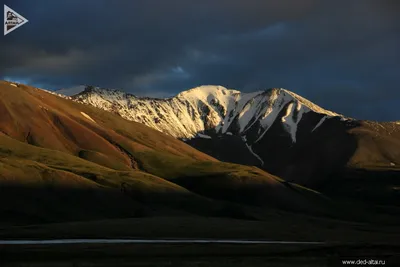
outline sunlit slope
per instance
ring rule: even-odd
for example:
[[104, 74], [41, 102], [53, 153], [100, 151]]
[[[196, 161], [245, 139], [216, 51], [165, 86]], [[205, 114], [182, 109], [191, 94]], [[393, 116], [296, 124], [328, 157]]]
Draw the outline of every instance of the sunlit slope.
[[153, 154], [153, 156], [163, 158], [165, 154], [170, 158], [192, 161], [204, 160], [213, 161], [216, 160], [173, 138], [158, 132], [138, 123], [129, 122], [117, 116], [86, 105], [79, 104], [59, 97], [39, 89], [23, 85], [13, 86], [7, 82], [0, 82], [0, 131], [17, 140], [37, 146], [61, 151], [102, 164], [107, 164], [116, 169], [140, 168], [141, 154]]
[[[92, 216], [108, 216], [111, 207], [117, 206], [123, 210], [119, 212], [112, 212], [115, 216], [133, 212], [129, 210], [129, 202], [144, 205], [149, 209], [162, 207], [199, 215], [219, 215], [214, 209], [223, 202], [274, 208], [282, 208], [298, 212], [310, 212], [327, 213], [324, 198], [317, 192], [284, 181], [255, 167], [224, 163], [200, 152], [180, 141], [141, 124], [126, 120], [114, 114], [62, 98], [42, 90], [23, 85], [13, 85], [7, 82], [0, 82], [0, 182], [3, 186], [14, 187], [14, 191], [6, 190], [7, 194], [3, 194], [3, 207], [11, 213], [17, 210], [24, 210], [25, 206], [20, 202], [19, 208], [12, 208], [7, 204], [21, 198], [31, 199], [32, 205], [40, 209], [42, 202], [49, 201], [54, 204], [62, 203], [60, 210], [83, 210], [73, 201], [58, 199], [58, 189], [69, 199], [75, 192], [88, 190], [94, 194], [79, 193], [82, 204], [95, 201], [101, 192], [104, 196], [99, 205], [107, 198], [107, 191], [117, 198], [113, 205], [107, 204]], [[46, 194], [38, 193], [45, 190]], [[39, 201], [35, 198], [39, 194]]]
[[[46, 183], [49, 181], [54, 181], [54, 183], [70, 187], [74, 187], [78, 184], [83, 186], [110, 187], [120, 188], [121, 183], [125, 182], [136, 183], [137, 188], [144, 187], [150, 190], [152, 189], [164, 191], [188, 191], [166, 180], [150, 174], [134, 169], [128, 171], [114, 170], [68, 154], [63, 152], [37, 147], [20, 142], [0, 133], [0, 149], [1, 171], [0, 176], [3, 183], [21, 183], [25, 184]], [[66, 172], [72, 175], [65, 175]]]
[[64, 152], [41, 148], [30, 145], [0, 134], [0, 182], [4, 185], [16, 185], [30, 188], [41, 187], [55, 187], [71, 189], [110, 189], [119, 190], [127, 187], [125, 194], [136, 201], [148, 204], [177, 205], [181, 201], [191, 201], [209, 203], [204, 199], [200, 199], [200, 195], [210, 199], [260, 206], [277, 207], [298, 211], [311, 210], [319, 206], [319, 203], [312, 203], [312, 200], [323, 201], [322, 196], [316, 192], [292, 184], [288, 184], [280, 179], [254, 167], [243, 166], [234, 164], [213, 162], [196, 162], [183, 166], [181, 170], [173, 176], [167, 177], [170, 181], [139, 170], [132, 169], [128, 171], [111, 169], [68, 154]]
[[383, 122], [361, 121], [359, 126], [352, 129], [349, 132], [357, 138], [358, 144], [358, 148], [353, 155], [348, 165], [352, 167], [375, 168], [383, 167], [390, 169], [400, 169], [400, 122]]

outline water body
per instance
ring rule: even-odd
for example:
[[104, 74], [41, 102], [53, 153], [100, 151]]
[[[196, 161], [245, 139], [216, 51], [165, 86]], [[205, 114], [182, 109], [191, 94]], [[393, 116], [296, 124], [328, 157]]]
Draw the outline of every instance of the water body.
[[276, 244], [299, 245], [313, 245], [324, 244], [324, 242], [313, 242], [291, 241], [280, 241], [258, 240], [246, 240], [214, 239], [50, 239], [46, 240], [0, 240], [0, 245], [40, 245], [63, 244]]

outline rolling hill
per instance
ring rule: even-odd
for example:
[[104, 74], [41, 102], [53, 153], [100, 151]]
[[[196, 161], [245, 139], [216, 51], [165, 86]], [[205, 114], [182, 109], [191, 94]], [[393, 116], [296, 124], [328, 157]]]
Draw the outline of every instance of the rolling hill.
[[91, 106], [78, 103], [30, 86], [2, 81], [0, 87], [0, 166], [1, 199], [0, 212], [4, 219], [3, 223], [17, 221], [21, 223], [41, 221], [73, 220], [116, 217], [151, 216], [159, 214], [194, 214], [202, 216], [237, 216], [247, 218], [247, 206], [289, 210], [293, 212], [308, 212], [318, 214], [329, 214], [333, 211], [326, 208], [329, 202], [319, 193], [297, 185], [289, 183], [256, 167], [246, 166], [221, 162], [197, 150], [177, 139], [141, 124], [126, 120], [116, 115]]

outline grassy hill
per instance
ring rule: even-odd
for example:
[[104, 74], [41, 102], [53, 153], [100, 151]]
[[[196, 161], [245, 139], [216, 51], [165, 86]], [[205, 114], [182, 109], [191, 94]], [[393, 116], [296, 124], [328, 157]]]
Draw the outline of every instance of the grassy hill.
[[159, 214], [178, 215], [225, 216], [252, 218], [250, 206], [285, 209], [295, 212], [314, 212], [320, 214], [330, 214], [331, 210], [325, 210], [329, 202], [317, 192], [284, 181], [255, 167], [224, 163], [196, 150], [176, 139], [137, 123], [126, 120], [116, 115], [85, 105], [74, 102], [33, 87], [1, 81], [0, 86], [0, 183], [2, 192], [0, 210], [3, 223], [29, 223], [37, 221], [62, 221], [86, 219], [145, 216], [153, 216]]

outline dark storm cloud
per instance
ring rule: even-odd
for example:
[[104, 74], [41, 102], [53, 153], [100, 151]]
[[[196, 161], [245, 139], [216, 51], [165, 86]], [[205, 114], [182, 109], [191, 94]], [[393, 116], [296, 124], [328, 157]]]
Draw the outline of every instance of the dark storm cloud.
[[291, 1], [240, 0], [220, 1], [153, 0], [119, 1], [101, 0], [37, 1], [13, 0], [6, 4], [28, 18], [30, 22], [2, 39], [0, 46], [0, 72], [3, 78], [17, 79], [50, 88], [73, 86], [77, 84], [92, 84], [106, 87], [121, 88], [139, 95], [156, 96], [170, 96], [182, 90], [202, 84], [218, 84], [247, 91], [271, 87], [285, 87], [329, 109], [359, 118], [390, 120], [398, 120], [400, 116], [396, 109], [400, 101], [400, 51], [400, 7], [398, 1], [321, 1], [317, 0]]

